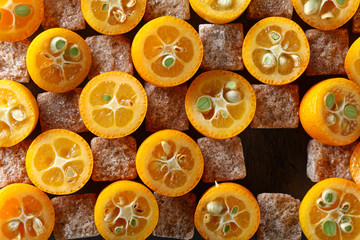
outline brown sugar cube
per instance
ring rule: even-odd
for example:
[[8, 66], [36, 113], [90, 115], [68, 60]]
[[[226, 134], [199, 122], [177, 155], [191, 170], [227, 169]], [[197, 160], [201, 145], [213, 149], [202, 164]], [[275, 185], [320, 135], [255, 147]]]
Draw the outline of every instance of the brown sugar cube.
[[190, 19], [190, 11], [189, 0], [147, 0], [146, 8], [144, 16], [144, 21], [149, 21], [158, 17], [165, 16], [172, 16], [180, 18], [184, 20], [186, 20]]
[[153, 132], [164, 129], [173, 129], [181, 131], [188, 130], [189, 128], [189, 122], [186, 114], [185, 107], [185, 98], [187, 90], [187, 86], [185, 84], [178, 86], [167, 88], [157, 87], [146, 82], [144, 87], [147, 95], [148, 101], [148, 107], [145, 120], [146, 131]]
[[26, 183], [30, 184], [31, 182], [27, 174], [25, 164], [25, 160], [27, 151], [32, 141], [23, 141], [11, 147], [0, 147], [0, 188], [1, 188], [13, 183]]
[[203, 182], [226, 181], [239, 179], [243, 179], [246, 175], [246, 167], [245, 167], [243, 151], [241, 140], [239, 137], [236, 136], [228, 139], [217, 140], [206, 137], [200, 138], [197, 141], [202, 153], [204, 160], [204, 170], [202, 178]]
[[131, 43], [129, 39], [122, 35], [116, 35], [112, 36], [108, 35], [98, 35], [96, 36], [92, 36], [85, 39], [91, 51], [92, 60], [91, 67], [88, 76], [89, 80], [102, 73], [112, 71], [118, 71], [127, 73], [133, 75], [133, 66], [131, 57], [131, 53], [130, 49]]
[[75, 31], [76, 30], [80, 30], [85, 29], [85, 20], [82, 13], [81, 8], [81, 0], [44, 0], [44, 15], [42, 23], [42, 27], [45, 29], [56, 28], [64, 28]]
[[243, 25], [240, 23], [235, 23], [231, 24], [225, 24], [221, 25], [211, 24], [199, 24], [199, 34], [203, 44], [204, 49], [204, 53], [202, 62], [200, 67], [205, 70], [223, 69], [224, 70], [243, 70], [244, 68], [242, 57], [242, 48], [244, 35], [243, 30]]
[[260, 218], [260, 223], [257, 234], [257, 240], [276, 240], [280, 239], [287, 240], [300, 240], [302, 232], [298, 216], [298, 212], [300, 204], [300, 201], [287, 194], [277, 193], [262, 193], [257, 196], [257, 200], [260, 208], [261, 217]]
[[316, 29], [308, 29], [305, 33], [309, 43], [310, 47], [310, 59], [309, 64], [306, 71], [306, 75], [310, 76], [319, 75], [346, 74], [344, 64], [345, 57], [349, 48], [349, 38], [347, 29], [337, 29], [329, 31], [324, 31]]
[[298, 112], [299, 110], [299, 98], [298, 85], [292, 85], [276, 86], [261, 84], [252, 84], [256, 97], [256, 110], [255, 115], [252, 122], [250, 126], [253, 128], [298, 128], [299, 118]]
[[76, 132], [84, 132], [88, 131], [83, 122], [80, 115], [79, 110], [78, 103], [82, 88], [77, 88], [73, 90], [65, 93], [58, 93], [46, 92], [38, 94], [37, 99], [38, 104], [39, 108], [39, 112], [40, 124], [43, 132], [52, 129], [59, 129], [57, 128], [65, 129]]
[[192, 193], [188, 193], [182, 196], [178, 197], [171, 197], [163, 196], [155, 192], [154, 195], [157, 201], [159, 209], [159, 218], [158, 223], [155, 229], [152, 234], [155, 236], [161, 237], [181, 239], [192, 239], [194, 234], [194, 216], [196, 205], [196, 195]]
[[11, 80], [22, 83], [28, 83], [30, 80], [26, 65], [26, 55], [28, 47], [30, 44], [30, 40], [26, 39], [25, 40], [14, 42], [6, 42], [0, 41], [0, 79], [4, 79]]
[[248, 13], [247, 18], [252, 19], [261, 19], [274, 16], [285, 17], [291, 19], [292, 17], [293, 12], [293, 8], [292, 1], [290, 0], [251, 0], [251, 1], [248, 8]]
[[51, 201], [54, 207], [55, 213], [55, 223], [53, 232], [56, 240], [73, 239], [80, 238], [93, 237], [99, 235], [94, 220], [94, 209], [97, 198], [97, 194], [91, 193], [89, 194], [80, 194], [65, 196], [61, 196], [52, 198]]
[[360, 33], [360, 6], [355, 13], [352, 19], [352, 32], [355, 33]]
[[343, 146], [333, 146], [324, 144], [314, 139], [309, 141], [307, 148], [307, 176], [314, 182], [318, 182], [325, 179], [334, 177], [343, 178], [347, 179], [352, 180], [350, 169], [350, 159], [353, 152], [358, 142]]
[[105, 139], [100, 137], [96, 137], [91, 140], [91, 147], [93, 154], [94, 163], [92, 177], [92, 181], [109, 181], [122, 180], [126, 179], [128, 180], [135, 179], [137, 176], [135, 161], [136, 156], [137, 146], [135, 138], [129, 136], [124, 137], [116, 139]]

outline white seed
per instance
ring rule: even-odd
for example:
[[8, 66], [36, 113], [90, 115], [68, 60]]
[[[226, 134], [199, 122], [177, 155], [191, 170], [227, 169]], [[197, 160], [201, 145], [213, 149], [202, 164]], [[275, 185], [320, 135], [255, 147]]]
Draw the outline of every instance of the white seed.
[[282, 56], [279, 58], [279, 62], [280, 66], [284, 66], [286, 64], [287, 60], [284, 56]]
[[206, 213], [203, 218], [203, 221], [206, 225], [206, 223], [210, 222], [211, 215], [208, 213]]
[[298, 55], [294, 54], [291, 55], [291, 56], [294, 62], [294, 67], [299, 67], [300, 65], [300, 57]]
[[17, 231], [19, 227], [20, 223], [20, 220], [16, 220], [18, 219], [14, 220], [13, 219], [10, 223], [9, 221], [8, 227], [10, 231]]
[[266, 53], [266, 55], [265, 53], [262, 59], [262, 62], [264, 67], [273, 67], [275, 65], [276, 59], [275, 61], [275, 57], [274, 55], [270, 53]]
[[118, 9], [115, 11], [113, 11], [113, 14], [116, 20], [122, 23], [125, 22], [126, 18], [127, 18], [126, 15], [122, 10]]
[[318, 0], [311, 0], [307, 1], [304, 5], [304, 13], [307, 15], [311, 15], [317, 13], [320, 7], [320, 1]]
[[218, 3], [221, 7], [226, 8], [231, 6], [232, 2], [232, 0], [218, 0]]
[[330, 204], [334, 204], [337, 200], [337, 192], [331, 189], [328, 189], [322, 192], [322, 198], [324, 202]]
[[347, 222], [343, 223], [341, 223], [340, 226], [341, 230], [347, 233], [351, 232], [353, 229], [353, 227], [351, 223]]
[[35, 230], [36, 234], [36, 236], [38, 236], [45, 232], [46, 229], [41, 220], [36, 217], [33, 220], [33, 229]]
[[226, 91], [225, 97], [228, 102], [232, 103], [236, 103], [240, 101], [241, 97], [241, 96], [239, 91], [231, 90], [227, 92]]
[[23, 121], [26, 117], [26, 116], [25, 112], [19, 109], [13, 109], [15, 110], [11, 110], [11, 116], [17, 121]]
[[171, 150], [171, 148], [169, 144], [165, 141], [161, 141], [161, 144], [164, 151], [166, 155], [169, 155]]
[[326, 12], [328, 13], [325, 13], [321, 15], [321, 19], [329, 19], [334, 17], [332, 13], [330, 12]]
[[116, 213], [115, 208], [116, 207], [112, 208], [106, 215], [105, 213], [104, 221], [108, 223], [109, 222], [113, 221], [114, 218]]
[[125, 5], [129, 8], [133, 7], [136, 3], [136, 0], [131, 0]]
[[[67, 46], [67, 40], [65, 38], [61, 37], [55, 37], [51, 40], [50, 45], [50, 51], [53, 53], [57, 53], [63, 51]], [[58, 48], [59, 45], [56, 44], [60, 41], [61, 41], [65, 43], [61, 48]]]
[[216, 215], [221, 213], [223, 209], [223, 205], [220, 203], [214, 201], [210, 201], [207, 205], [207, 210], [208, 212]]
[[336, 120], [336, 116], [332, 114], [333, 115], [329, 115], [326, 120], [328, 125], [331, 126], [335, 124], [337, 119]]

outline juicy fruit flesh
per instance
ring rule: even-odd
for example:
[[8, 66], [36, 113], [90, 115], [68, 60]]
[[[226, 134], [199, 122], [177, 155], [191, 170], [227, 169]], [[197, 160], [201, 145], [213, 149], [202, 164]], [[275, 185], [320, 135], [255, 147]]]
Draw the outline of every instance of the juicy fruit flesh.
[[343, 9], [348, 7], [350, 1], [344, 0], [342, 4], [342, 1], [330, 0], [301, 0], [302, 4], [304, 5], [309, 1], [317, 2], [317, 7], [314, 7], [314, 10], [307, 14], [305, 11], [305, 14], [311, 16], [315, 16], [321, 19], [326, 20], [330, 19], [333, 20], [339, 17]]
[[[20, 2], [18, 1], [9, 0], [4, 2], [5, 3], [0, 2], [0, 11], [1, 15], [0, 22], [0, 30], [4, 31], [8, 31], [14, 29], [25, 29], [29, 27], [29, 23], [32, 19], [34, 15], [34, 10], [32, 5], [32, 1], [26, 0]], [[30, 12], [31, 13], [26, 16], [20, 17], [15, 14], [15, 9], [19, 4], [24, 5], [30, 8]]]
[[106, 1], [100, 0], [91, 1], [91, 9], [95, 17], [96, 18], [104, 23], [105, 21], [109, 24], [113, 26], [120, 25], [126, 23], [131, 16], [134, 15], [137, 2], [136, 0], [110, 0]]

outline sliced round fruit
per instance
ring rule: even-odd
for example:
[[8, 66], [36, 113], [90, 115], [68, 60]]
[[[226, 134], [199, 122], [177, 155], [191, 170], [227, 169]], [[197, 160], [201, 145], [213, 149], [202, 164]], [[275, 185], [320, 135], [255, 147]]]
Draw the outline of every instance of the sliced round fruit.
[[0, 41], [13, 42], [23, 40], [30, 36], [37, 30], [41, 23], [43, 18], [44, 12], [43, 0], [2, 0], [0, 3]]
[[24, 240], [48, 240], [53, 230], [55, 219], [55, 215], [54, 208], [48, 196], [40, 190], [33, 186], [28, 184], [16, 183], [4, 187], [0, 192], [0, 239], [5, 240], [23, 239]]
[[145, 90], [139, 81], [134, 77], [126, 73], [113, 71], [115, 72], [107, 72], [94, 77], [85, 87], [80, 95], [79, 104], [80, 114], [86, 127], [93, 133], [98, 136], [105, 138], [119, 138], [133, 133], [141, 124], [145, 117], [147, 106], [147, 98]]
[[356, 182], [356, 184], [360, 185], [360, 143], [358, 143], [355, 148], [351, 156], [350, 161], [350, 172], [354, 181]]
[[325, 30], [332, 30], [342, 26], [354, 15], [359, 5], [359, 0], [296, 0], [292, 0], [293, 5], [295, 10], [302, 20], [311, 26], [318, 29]]
[[224, 239], [231, 240], [247, 240], [251, 238], [257, 230], [260, 222], [260, 210], [257, 202], [251, 192], [239, 184], [233, 183], [221, 183], [214, 186], [207, 190], [200, 200], [196, 208], [194, 220], [196, 228], [201, 235], [206, 239], [213, 240], [220, 240]]
[[307, 192], [300, 205], [299, 216], [301, 227], [308, 240], [323, 240], [332, 239], [337, 240], [360, 239], [360, 187], [353, 182], [345, 179], [337, 178], [328, 178], [316, 184]]
[[146, 0], [126, 0], [122, 1], [102, 0], [81, 0], [81, 6], [82, 12], [87, 23], [95, 30], [103, 34], [111, 35], [115, 35], [124, 33], [128, 32], [134, 28], [141, 20], [145, 12]]
[[89, 179], [91, 175], [93, 167], [93, 159], [92, 152], [87, 142], [79, 135], [73, 132], [63, 129], [54, 129], [42, 133], [33, 141], [28, 150], [26, 157], [26, 169], [30, 179], [33, 184], [43, 191], [48, 193], [60, 195], [73, 193], [82, 188]]
[[91, 63], [91, 55], [89, 47], [83, 38], [74, 32], [66, 29], [54, 28], [45, 31], [38, 35], [31, 43], [28, 49], [26, 60], [29, 73], [34, 82], [41, 88], [47, 91], [58, 93], [66, 92], [71, 90], [78, 86], [86, 77], [90, 69]]
[[358, 38], [351, 46], [349, 49], [345, 58], [345, 65], [344, 63], [346, 73], [350, 80], [354, 81], [356, 84], [360, 86], [360, 38]]
[[184, 195], [193, 189], [199, 181], [202, 175], [204, 166], [202, 154], [200, 149], [194, 140], [184, 133], [176, 130], [163, 130], [155, 133], [148, 137], [141, 145], [138, 150], [136, 157], [136, 168], [139, 176], [144, 183], [150, 188], [156, 192], [163, 195], [173, 197]]
[[250, 123], [254, 117], [256, 106], [256, 98], [253, 88], [247, 80], [238, 74], [229, 71], [217, 70], [205, 72], [201, 74], [193, 81], [188, 89], [185, 100], [185, 105], [186, 113], [192, 125], [201, 133], [206, 136], [217, 139], [223, 139], [232, 137], [237, 135], [245, 129]]
[[15, 145], [25, 139], [34, 129], [38, 121], [39, 111], [36, 100], [30, 91], [30, 90], [21, 84], [10, 80], [0, 80], [0, 147], [10, 147]]
[[289, 83], [295, 80], [304, 72], [308, 65], [310, 58], [310, 50], [308, 41], [301, 27], [291, 20], [283, 17], [270, 17], [259, 21], [250, 29], [245, 37], [242, 50], [243, 57], [245, 66], [251, 75], [263, 83], [275, 85], [281, 85]]
[[101, 191], [95, 205], [94, 215], [96, 227], [101, 235], [107, 240], [123, 239], [130, 240], [135, 240], [146, 239], [156, 227], [159, 215], [158, 205], [154, 196], [145, 186], [139, 183], [130, 181], [123, 180], [111, 184]]
[[299, 115], [301, 123], [305, 131], [313, 138], [325, 144], [332, 145], [346, 145], [355, 141], [360, 135], [360, 117], [359, 113], [360, 109], [360, 87], [353, 82], [343, 78], [333, 78], [322, 81], [310, 88], [301, 101], [299, 111]]
[[199, 35], [193, 27], [185, 21], [175, 17], [166, 16], [157, 18], [145, 24], [138, 32], [134, 38], [131, 49], [131, 54], [134, 65], [137, 71], [144, 80], [154, 85], [162, 87], [169, 87], [178, 85], [190, 79], [197, 71], [201, 63], [203, 56], [203, 46]]

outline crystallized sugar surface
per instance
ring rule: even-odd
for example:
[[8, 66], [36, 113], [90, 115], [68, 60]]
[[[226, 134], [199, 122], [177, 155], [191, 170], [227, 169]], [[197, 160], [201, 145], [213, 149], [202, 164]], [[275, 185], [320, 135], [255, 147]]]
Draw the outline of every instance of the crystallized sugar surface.
[[248, 8], [248, 13], [247, 17], [251, 19], [263, 19], [263, 18], [275, 16], [284, 17], [291, 19], [293, 12], [293, 8], [292, 1], [290, 0], [251, 0], [249, 5]]
[[147, 0], [146, 9], [145, 13], [144, 18], [145, 21], [149, 21], [158, 17], [165, 16], [172, 16], [180, 18], [184, 20], [186, 20], [190, 19], [190, 11], [189, 0]]

